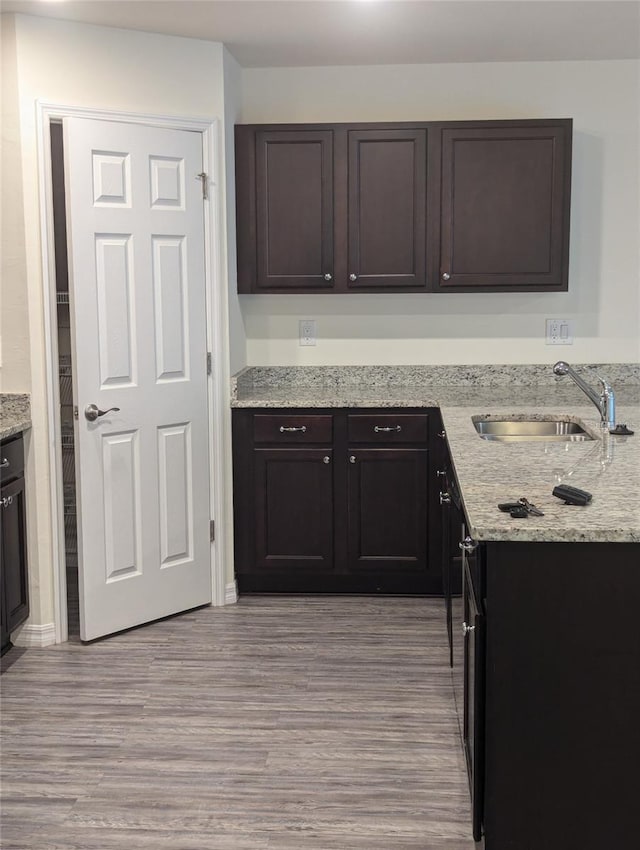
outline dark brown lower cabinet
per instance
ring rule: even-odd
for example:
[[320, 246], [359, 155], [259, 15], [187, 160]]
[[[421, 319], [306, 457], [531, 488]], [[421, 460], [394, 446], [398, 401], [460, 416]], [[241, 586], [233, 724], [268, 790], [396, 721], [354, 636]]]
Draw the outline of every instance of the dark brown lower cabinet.
[[[482, 839], [485, 850], [599, 850], [637, 845], [637, 774], [640, 757], [640, 640], [636, 621], [640, 594], [640, 543], [579, 543], [485, 542], [465, 556], [462, 622], [454, 622], [454, 640], [461, 640], [461, 653], [454, 653], [454, 662], [464, 656], [464, 696], [457, 698], [458, 711], [462, 711], [464, 745], [471, 790], [474, 838]], [[454, 665], [454, 682], [461, 679]]]
[[26, 534], [26, 514], [23, 445], [22, 436], [13, 439], [3, 442], [0, 451], [0, 463], [2, 463], [2, 486], [0, 492], [0, 591], [1, 653], [3, 654], [11, 647], [10, 634], [28, 618], [29, 610]]
[[428, 515], [427, 494], [428, 468], [428, 453], [426, 449], [393, 448], [350, 449], [348, 492], [348, 561], [350, 570], [424, 569], [427, 559], [427, 533], [426, 520]]
[[295, 561], [295, 570], [333, 571], [333, 469], [331, 448], [290, 448], [266, 449], [258, 448], [254, 452], [255, 473], [256, 568], [288, 570]]
[[442, 585], [437, 548], [438, 532], [429, 523], [439, 524], [432, 503], [436, 495], [430, 483], [429, 412], [423, 411], [280, 410], [276, 411], [233, 410], [235, 550], [236, 574], [240, 592], [343, 593], [383, 593], [416, 594], [441, 593]]

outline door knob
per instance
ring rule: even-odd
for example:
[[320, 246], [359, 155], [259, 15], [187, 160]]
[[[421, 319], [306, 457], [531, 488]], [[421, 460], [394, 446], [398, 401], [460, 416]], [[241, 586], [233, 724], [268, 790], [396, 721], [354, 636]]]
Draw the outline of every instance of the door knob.
[[92, 422], [105, 415], [111, 412], [119, 412], [121, 408], [113, 407], [106, 410], [101, 410], [94, 404], [90, 404], [85, 407], [84, 412], [85, 417], [88, 421]]

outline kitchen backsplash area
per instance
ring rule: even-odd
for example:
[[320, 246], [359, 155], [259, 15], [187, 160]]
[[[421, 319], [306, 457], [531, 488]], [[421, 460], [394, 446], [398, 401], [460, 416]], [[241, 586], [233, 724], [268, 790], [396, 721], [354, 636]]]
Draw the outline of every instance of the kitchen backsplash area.
[[[237, 373], [231, 380], [231, 398], [237, 400], [238, 394], [248, 390], [273, 387], [294, 386], [311, 390], [315, 387], [322, 388], [392, 386], [435, 386], [504, 387], [540, 385], [552, 387], [560, 383], [567, 392], [574, 392], [576, 388], [554, 375], [551, 364], [531, 364], [527, 365], [449, 365], [427, 366], [422, 365], [390, 366], [249, 366]], [[588, 381], [596, 382], [599, 376], [605, 377], [613, 386], [640, 387], [640, 363], [617, 364], [571, 364]]]

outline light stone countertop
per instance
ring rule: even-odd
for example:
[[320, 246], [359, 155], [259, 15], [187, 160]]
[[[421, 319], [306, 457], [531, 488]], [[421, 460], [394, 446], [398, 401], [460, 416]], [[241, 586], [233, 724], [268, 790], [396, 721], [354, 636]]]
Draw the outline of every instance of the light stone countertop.
[[30, 396], [26, 394], [0, 393], [0, 440], [4, 439], [22, 432], [31, 427]]
[[[476, 407], [442, 405], [441, 413], [469, 524], [469, 535], [478, 540], [597, 542], [640, 542], [640, 406], [620, 403], [618, 421], [627, 424], [636, 435], [628, 437], [618, 437], [601, 430], [597, 412], [592, 405], [487, 405], [479, 411]], [[596, 439], [583, 442], [530, 442], [502, 443], [481, 439], [476, 432], [471, 416], [484, 413], [498, 419], [502, 415], [526, 418], [563, 418], [568, 415], [584, 427]], [[545, 513], [544, 517], [532, 516], [519, 520], [497, 510], [498, 502], [514, 501], [523, 496]], [[592, 493], [594, 497], [588, 506], [569, 506], [552, 495], [553, 488], [561, 482]]]
[[[480, 540], [595, 542], [640, 542], [640, 383], [636, 366], [611, 377], [617, 400], [617, 423], [624, 423], [636, 433], [632, 437], [616, 437], [600, 430], [597, 410], [569, 379], [551, 379], [544, 383], [522, 384], [519, 367], [482, 367], [493, 375], [495, 387], [479, 366], [459, 384], [440, 384], [436, 377], [407, 368], [410, 378], [430, 378], [429, 384], [384, 382], [384, 366], [364, 384], [356, 382], [356, 369], [352, 369], [348, 380], [335, 379], [335, 367], [329, 380], [322, 380], [320, 368], [301, 380], [300, 369], [283, 369], [279, 383], [277, 367], [258, 374], [258, 380], [235, 380], [231, 405], [235, 408], [351, 408], [436, 407], [440, 408], [472, 538]], [[472, 415], [532, 418], [571, 418], [580, 423], [595, 439], [583, 442], [534, 442], [502, 443], [481, 439], [475, 430]], [[496, 509], [499, 502], [516, 500], [523, 495], [543, 511], [545, 516], [516, 520]], [[551, 493], [559, 482], [592, 492], [594, 500], [585, 507], [566, 505]], [[530, 373], [537, 367], [525, 367], [525, 380], [540, 378]], [[610, 377], [612, 367], [591, 367]], [[584, 377], [593, 384], [593, 376], [585, 366]], [[445, 370], [444, 380], [461, 378]], [[391, 370], [397, 378], [400, 366]], [[551, 369], [545, 365], [543, 375]]]

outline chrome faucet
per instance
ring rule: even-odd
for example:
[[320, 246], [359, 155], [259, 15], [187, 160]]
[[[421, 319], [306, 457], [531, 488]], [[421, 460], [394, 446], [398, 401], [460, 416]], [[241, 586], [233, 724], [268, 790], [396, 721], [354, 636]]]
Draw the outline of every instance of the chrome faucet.
[[598, 409], [601, 417], [601, 426], [609, 430], [615, 428], [615, 397], [613, 389], [606, 380], [599, 378], [599, 381], [602, 387], [602, 392], [598, 393], [595, 389], [590, 386], [564, 361], [558, 361], [553, 368], [554, 375], [563, 376], [568, 374], [577, 385], [587, 396]]

